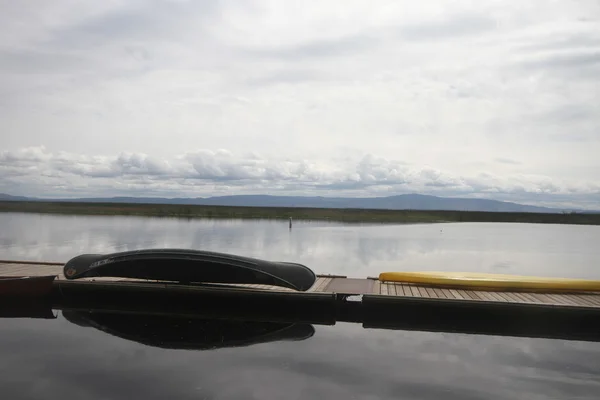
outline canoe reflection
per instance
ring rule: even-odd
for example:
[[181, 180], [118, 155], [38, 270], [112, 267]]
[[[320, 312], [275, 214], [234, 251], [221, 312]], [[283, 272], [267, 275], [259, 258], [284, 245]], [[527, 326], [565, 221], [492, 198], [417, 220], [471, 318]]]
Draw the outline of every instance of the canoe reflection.
[[283, 341], [296, 341], [305, 340], [313, 336], [315, 331], [312, 325], [304, 324], [207, 319], [194, 319], [175, 317], [137, 314], [123, 314], [103, 312], [71, 311], [63, 311], [64, 318], [74, 324], [84, 327], [91, 327], [120, 338], [159, 348], [195, 350], [207, 350], [220, 348], [250, 346], [256, 344]]

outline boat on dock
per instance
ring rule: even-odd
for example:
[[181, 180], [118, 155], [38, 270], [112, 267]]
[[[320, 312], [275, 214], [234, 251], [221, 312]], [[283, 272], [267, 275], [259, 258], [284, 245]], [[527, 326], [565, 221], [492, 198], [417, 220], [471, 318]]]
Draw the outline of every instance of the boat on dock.
[[313, 271], [301, 264], [282, 262], [273, 262], [228, 254], [184, 249], [150, 249], [101, 255], [95, 254], [80, 255], [67, 262], [64, 267], [64, 276], [68, 279], [75, 279], [95, 277], [111, 277], [194, 283], [242, 284], [253, 285], [259, 284], [287, 288], [300, 291], [306, 291], [314, 284], [316, 277]]
[[514, 291], [551, 293], [556, 292], [578, 293], [583, 292], [600, 292], [600, 281], [595, 280], [541, 277], [499, 274], [462, 272], [386, 272], [379, 275], [379, 281], [429, 285], [435, 287], [447, 287], [457, 289], [465, 288], [483, 291]]
[[180, 316], [209, 319], [220, 318], [288, 323], [333, 325], [337, 322], [362, 323], [364, 327], [409, 330], [453, 332], [476, 334], [537, 337], [600, 341], [600, 291], [555, 290], [546, 286], [535, 290], [517, 285], [489, 290], [479, 284], [470, 286], [460, 282], [419, 281], [383, 273], [379, 277], [353, 278], [337, 275], [318, 275], [305, 266], [298, 264], [260, 260], [226, 254], [180, 249], [158, 249], [100, 255], [84, 255], [76, 257], [64, 264], [40, 265], [0, 261], [0, 276], [39, 276], [48, 283], [48, 275], [59, 275], [52, 283], [52, 308], [58, 310], [135, 313], [169, 316]]

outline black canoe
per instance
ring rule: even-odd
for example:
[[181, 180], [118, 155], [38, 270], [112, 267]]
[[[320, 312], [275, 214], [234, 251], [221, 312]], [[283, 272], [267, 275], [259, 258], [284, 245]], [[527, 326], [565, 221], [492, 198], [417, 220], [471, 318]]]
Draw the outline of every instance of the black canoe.
[[67, 279], [98, 277], [114, 277], [131, 278], [188, 283], [251, 284], [260, 284], [278, 286], [304, 291], [308, 290], [316, 281], [316, 277], [312, 270], [300, 264], [281, 262], [273, 262], [227, 254], [212, 252], [182, 249], [150, 249], [101, 255], [97, 254], [86, 254], [75, 257], [67, 262], [64, 267], [64, 274]]

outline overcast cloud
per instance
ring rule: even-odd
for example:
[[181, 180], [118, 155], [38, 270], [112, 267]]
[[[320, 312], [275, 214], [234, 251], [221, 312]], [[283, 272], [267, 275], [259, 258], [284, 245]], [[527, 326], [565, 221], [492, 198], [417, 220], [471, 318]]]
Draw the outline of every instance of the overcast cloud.
[[0, 3], [0, 192], [21, 195], [55, 197], [127, 195], [183, 197], [246, 193], [369, 196], [417, 192], [447, 196], [482, 197], [536, 204], [600, 208], [600, 4], [596, 1], [403, 2], [333, 1], [120, 1], [88, 2], [55, 0]]

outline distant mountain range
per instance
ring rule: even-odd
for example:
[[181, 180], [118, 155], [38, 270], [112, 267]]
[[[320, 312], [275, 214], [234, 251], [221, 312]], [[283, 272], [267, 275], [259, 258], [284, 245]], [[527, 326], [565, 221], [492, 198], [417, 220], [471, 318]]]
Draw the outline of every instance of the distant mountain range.
[[500, 212], [521, 212], [558, 213], [571, 210], [534, 206], [487, 199], [449, 198], [415, 194], [407, 194], [385, 197], [363, 198], [284, 196], [256, 195], [240, 195], [199, 198], [170, 198], [148, 197], [117, 197], [95, 198], [61, 199], [47, 199], [8, 195], [0, 193], [0, 200], [9, 201], [44, 201], [77, 202], [128, 203], [201, 205], [228, 206], [275, 207], [326, 208], [390, 209], [395, 210], [446, 210]]
[[7, 201], [5, 200], [14, 201], [29, 201], [36, 200], [38, 199], [19, 196], [14, 196], [2, 193], [0, 193], [0, 201]]

